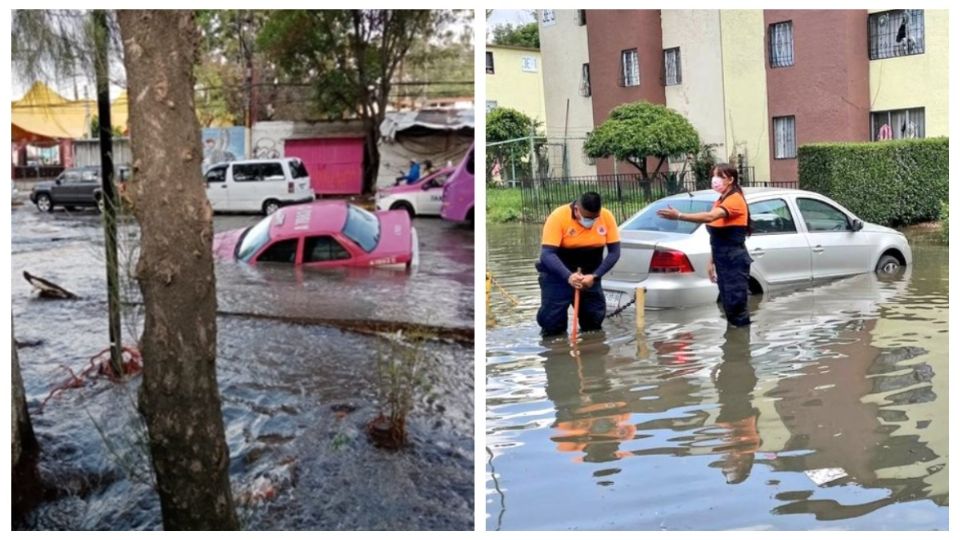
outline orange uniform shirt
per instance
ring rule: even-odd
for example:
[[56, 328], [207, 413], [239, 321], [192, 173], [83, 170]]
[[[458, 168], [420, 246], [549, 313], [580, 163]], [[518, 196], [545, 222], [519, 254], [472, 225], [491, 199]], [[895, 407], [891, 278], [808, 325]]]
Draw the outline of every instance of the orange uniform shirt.
[[602, 262], [604, 249], [607, 244], [620, 242], [620, 237], [615, 217], [608, 209], [602, 207], [599, 215], [591, 228], [585, 228], [574, 218], [573, 203], [556, 208], [545, 221], [542, 236], [542, 246], [558, 247], [558, 255], [566, 267], [571, 271], [581, 268], [584, 273], [592, 273]]
[[721, 207], [726, 210], [728, 216], [719, 218], [709, 223], [708, 226], [715, 227], [720, 227], [739, 226], [746, 227], [748, 224], [748, 209], [746, 201], [741, 193], [733, 193], [721, 202], [719, 199], [715, 202], [713, 208]]

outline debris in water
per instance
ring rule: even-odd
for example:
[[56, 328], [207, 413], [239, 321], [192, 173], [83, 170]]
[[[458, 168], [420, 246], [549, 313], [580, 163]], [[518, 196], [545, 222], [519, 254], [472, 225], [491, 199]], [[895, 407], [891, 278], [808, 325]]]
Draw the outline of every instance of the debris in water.
[[805, 471], [806, 475], [819, 486], [822, 486], [835, 480], [836, 480], [849, 476], [843, 468], [824, 468], [822, 469], [818, 469]]
[[102, 376], [113, 382], [119, 382], [124, 376], [140, 374], [143, 368], [143, 361], [140, 353], [136, 348], [125, 347], [121, 348], [121, 374], [116, 373], [111, 361], [109, 348], [103, 350], [90, 358], [88, 368], [81, 372], [79, 376], [68, 366], [62, 365], [61, 367], [69, 372], [70, 378], [53, 388], [41, 404], [40, 411], [42, 411], [47, 402], [57, 394], [67, 389], [84, 387], [86, 380], [98, 378]]
[[39, 291], [39, 297], [50, 299], [77, 299], [79, 297], [73, 293], [45, 279], [32, 275], [28, 272], [24, 270], [23, 276], [31, 285]]

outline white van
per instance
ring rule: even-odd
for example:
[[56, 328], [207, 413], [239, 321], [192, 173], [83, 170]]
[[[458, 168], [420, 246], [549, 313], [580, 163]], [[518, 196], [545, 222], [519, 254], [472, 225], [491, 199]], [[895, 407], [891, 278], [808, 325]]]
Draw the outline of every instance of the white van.
[[311, 180], [304, 164], [297, 158], [282, 158], [280, 159], [245, 160], [213, 165], [204, 172], [207, 189], [207, 196], [215, 212], [261, 212], [267, 215], [271, 214], [282, 206], [304, 202], [309, 202], [315, 200], [315, 194], [311, 186]]

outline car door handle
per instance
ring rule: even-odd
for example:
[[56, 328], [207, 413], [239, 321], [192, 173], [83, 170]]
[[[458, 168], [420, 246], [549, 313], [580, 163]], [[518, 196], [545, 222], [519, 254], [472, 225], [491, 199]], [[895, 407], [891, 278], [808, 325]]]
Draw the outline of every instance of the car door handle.
[[813, 246], [812, 251], [815, 253], [821, 253], [825, 250], [824, 249], [821, 245], [818, 245], [814, 247]]
[[757, 257], [764, 255], [765, 251], [761, 248], [757, 247], [752, 250], [752, 255], [759, 256]]
[[225, 184], [224, 184], [220, 186], [222, 189], [226, 189], [228, 186]]

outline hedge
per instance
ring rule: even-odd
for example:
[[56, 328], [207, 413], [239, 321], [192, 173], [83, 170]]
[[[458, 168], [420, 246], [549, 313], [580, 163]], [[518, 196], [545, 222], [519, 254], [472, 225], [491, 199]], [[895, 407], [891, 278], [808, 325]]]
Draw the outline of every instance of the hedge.
[[899, 226], [938, 219], [941, 212], [941, 202], [948, 198], [948, 137], [862, 143], [825, 143], [805, 145], [798, 148], [799, 187], [831, 197], [866, 221], [891, 226]]

